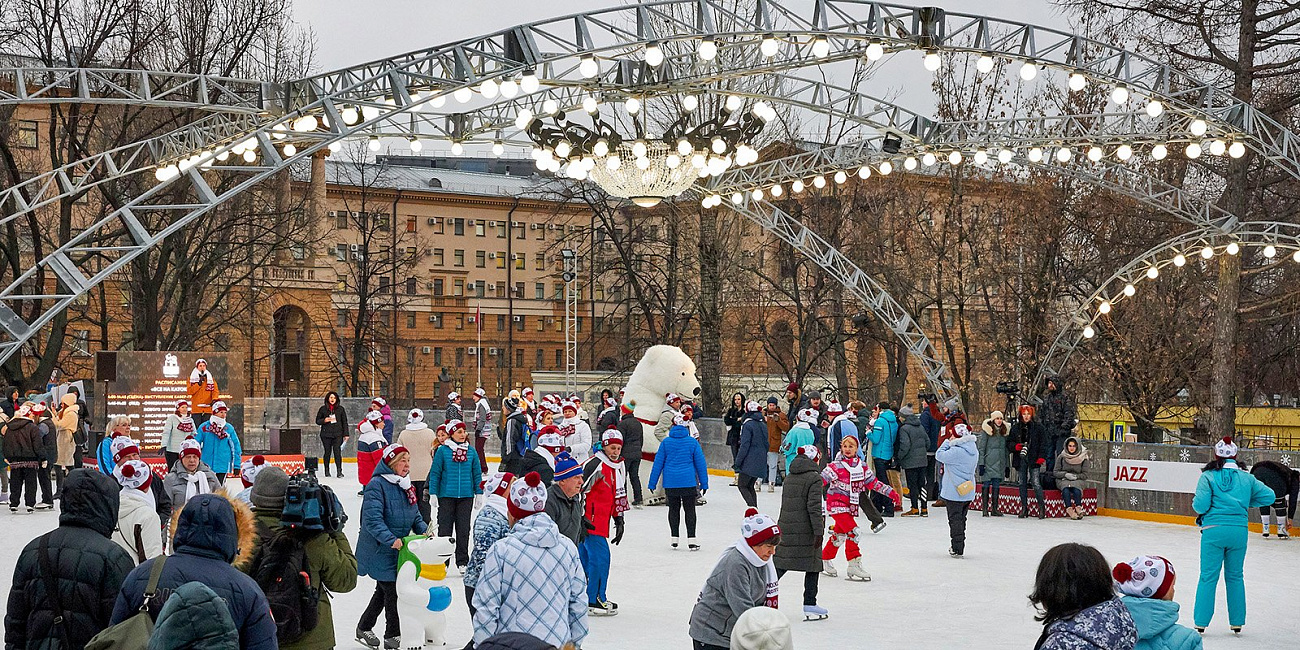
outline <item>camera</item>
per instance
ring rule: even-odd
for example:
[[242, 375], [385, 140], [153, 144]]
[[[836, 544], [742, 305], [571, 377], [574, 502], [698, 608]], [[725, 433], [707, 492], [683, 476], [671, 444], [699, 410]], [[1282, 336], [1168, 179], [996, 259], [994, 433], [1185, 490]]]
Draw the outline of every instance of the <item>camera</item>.
[[1018, 395], [1019, 391], [1018, 382], [1015, 380], [1006, 380], [997, 382], [996, 389], [996, 393], [1011, 396]]
[[930, 392], [920, 391], [917, 395], [918, 401], [927, 404], [937, 404], [938, 400], [937, 394]]

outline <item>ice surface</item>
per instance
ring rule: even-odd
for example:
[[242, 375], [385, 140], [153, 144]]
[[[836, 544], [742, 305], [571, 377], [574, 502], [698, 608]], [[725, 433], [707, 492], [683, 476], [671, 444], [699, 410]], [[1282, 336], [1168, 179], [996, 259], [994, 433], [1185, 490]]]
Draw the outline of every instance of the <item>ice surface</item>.
[[[895, 517], [881, 534], [865, 534], [864, 561], [874, 580], [866, 583], [845, 581], [843, 555], [837, 561], [840, 579], [822, 577], [819, 603], [830, 610], [830, 619], [814, 622], [802, 621], [802, 574], [787, 574], [782, 581], [781, 608], [793, 621], [795, 643], [801, 648], [1031, 648], [1041, 630], [1026, 599], [1041, 553], [1059, 542], [1076, 541], [1097, 545], [1112, 564], [1139, 554], [1159, 554], [1171, 559], [1179, 573], [1175, 599], [1182, 605], [1181, 623], [1189, 626], [1199, 564], [1199, 535], [1194, 527], [1098, 517], [1077, 521], [981, 517], [972, 511], [965, 559], [949, 558], [946, 520], [939, 509], [926, 519]], [[690, 649], [687, 631], [690, 612], [705, 578], [723, 549], [737, 540], [744, 504], [726, 477], [713, 476], [707, 505], [698, 509], [701, 551], [671, 550], [664, 506], [628, 512], [625, 541], [613, 550], [609, 598], [621, 605], [618, 616], [591, 619], [591, 634], [584, 645], [589, 648]], [[1300, 540], [1282, 541], [1251, 535], [1246, 567], [1248, 618], [1243, 637], [1234, 639], [1228, 629], [1221, 582], [1215, 619], [1205, 637], [1206, 648], [1265, 649], [1300, 648], [1300, 595]], [[56, 513], [13, 514], [3, 513], [4, 542], [0, 550], [0, 584], [7, 596], [16, 557], [28, 540], [57, 525]], [[340, 648], [355, 648], [355, 622], [373, 592], [374, 582], [364, 577], [352, 593], [335, 595], [334, 618]], [[455, 570], [445, 583], [453, 589], [454, 601], [448, 616], [448, 648], [459, 648], [471, 638], [471, 628]], [[347, 478], [329, 478], [352, 517], [345, 532], [356, 539], [360, 499], [353, 465], [347, 465]], [[759, 494], [760, 511], [777, 516], [780, 487], [775, 494]]]

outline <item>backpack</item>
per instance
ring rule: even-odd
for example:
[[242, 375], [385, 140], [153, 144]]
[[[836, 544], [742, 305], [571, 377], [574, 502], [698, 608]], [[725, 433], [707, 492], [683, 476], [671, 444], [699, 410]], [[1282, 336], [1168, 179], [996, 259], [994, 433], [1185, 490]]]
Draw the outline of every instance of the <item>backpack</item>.
[[282, 645], [293, 642], [315, 628], [319, 621], [319, 609], [320, 589], [311, 584], [308, 568], [304, 534], [300, 531], [282, 528], [276, 531], [260, 550], [251, 571], [253, 578], [262, 589], [269, 603], [272, 616], [276, 625], [278, 642]]
[[281, 514], [280, 524], [285, 528], [319, 531], [325, 530], [322, 520], [321, 491], [322, 487], [313, 475], [307, 474], [297, 474], [289, 478], [285, 496], [285, 504]]
[[319, 500], [321, 513], [320, 518], [325, 531], [330, 533], [342, 531], [348, 517], [335, 493], [329, 486], [319, 484], [320, 496]]

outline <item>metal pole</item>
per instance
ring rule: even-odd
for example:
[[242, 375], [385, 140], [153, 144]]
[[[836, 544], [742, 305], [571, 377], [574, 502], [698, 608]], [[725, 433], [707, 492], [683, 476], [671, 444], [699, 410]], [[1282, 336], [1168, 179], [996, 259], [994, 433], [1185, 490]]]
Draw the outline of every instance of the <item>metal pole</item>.
[[575, 251], [565, 248], [561, 253], [563, 264], [563, 271], [562, 278], [565, 282], [565, 378], [566, 392], [571, 394], [576, 392], [577, 345], [576, 323], [577, 313], [577, 298], [576, 287], [577, 257]]

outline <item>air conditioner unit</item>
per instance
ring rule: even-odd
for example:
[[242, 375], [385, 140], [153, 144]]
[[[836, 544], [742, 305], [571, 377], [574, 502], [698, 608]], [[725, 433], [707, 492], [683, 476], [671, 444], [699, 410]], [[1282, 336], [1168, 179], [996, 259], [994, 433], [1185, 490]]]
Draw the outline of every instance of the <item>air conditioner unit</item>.
[[427, 320], [431, 323], [436, 323], [439, 319], [438, 315], [436, 314], [430, 314]]
[[497, 222], [495, 221], [489, 221], [488, 223], [488, 227], [493, 228], [497, 227]]
[[514, 228], [522, 228], [523, 226], [523, 222], [512, 221], [511, 223], [511, 227]]
[[433, 249], [431, 248], [426, 248], [424, 254], [426, 256], [431, 256], [433, 253]]
[[487, 258], [490, 259], [496, 259], [497, 257], [497, 253], [493, 252], [491, 252], [487, 254]]
[[432, 350], [430, 346], [423, 346], [421, 349], [422, 354], [430, 354]]
[[476, 221], [477, 220], [471, 219], [467, 221], [467, 225], [470, 227], [474, 227], [476, 225]]
[[350, 244], [349, 246], [349, 250], [355, 252], [360, 250], [360, 245], [358, 244]]
[[475, 282], [471, 282], [466, 284], [466, 289], [470, 291], [474, 291], [476, 289], [477, 285]]
[[486, 289], [488, 292], [492, 292], [495, 293], [495, 285], [489, 284], [487, 284]]
[[547, 227], [548, 230], [553, 230], [560, 229], [561, 227], [554, 224], [548, 224]]
[[499, 351], [499, 349], [495, 347], [491, 347], [490, 349], [489, 347], [489, 355], [492, 356], [497, 356]]
[[473, 347], [467, 348], [467, 350], [468, 356], [476, 356], [477, 354], [477, 348]]
[[337, 211], [332, 211], [332, 210], [327, 212], [327, 216], [331, 218], [333, 218], [337, 216]]
[[468, 323], [472, 324], [476, 323], [476, 316], [472, 315], [468, 317]]
[[427, 219], [427, 224], [431, 226], [436, 225], [438, 221], [438, 218], [434, 217], [432, 217]]
[[521, 316], [517, 315], [513, 317], [513, 322], [522, 322], [523, 318], [523, 316]]

